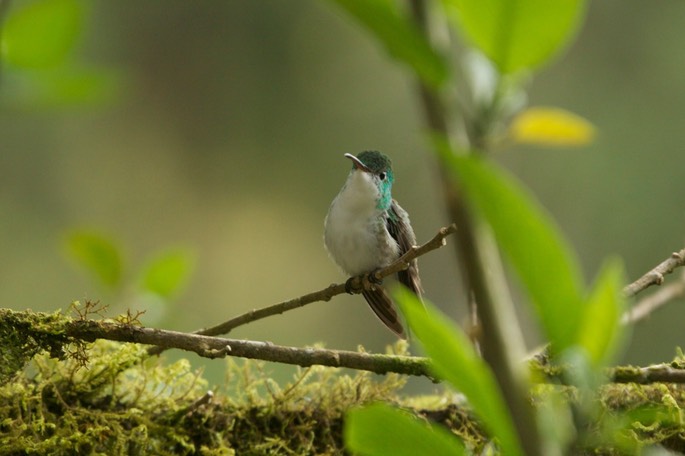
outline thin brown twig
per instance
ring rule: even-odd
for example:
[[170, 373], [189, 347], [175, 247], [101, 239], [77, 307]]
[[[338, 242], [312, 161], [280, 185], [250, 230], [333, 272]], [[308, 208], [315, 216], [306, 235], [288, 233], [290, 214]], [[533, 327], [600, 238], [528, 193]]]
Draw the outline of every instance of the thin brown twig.
[[677, 298], [685, 296], [685, 271], [679, 280], [664, 286], [654, 293], [640, 300], [630, 309], [623, 314], [621, 321], [622, 324], [634, 324], [647, 318], [655, 311], [669, 302]]
[[[622, 315], [621, 320], [621, 324], [634, 324], [645, 319], [655, 311], [674, 299], [685, 295], [685, 271], [679, 281], [668, 285], [651, 295], [639, 301]], [[665, 275], [672, 273], [678, 267], [685, 266], [685, 248], [679, 251], [672, 253], [670, 257], [662, 262], [633, 282], [623, 288], [623, 295], [628, 298], [636, 295], [651, 286], [656, 285], [662, 285], [665, 279]]]
[[[192, 332], [194, 334], [212, 336], [223, 335], [240, 326], [265, 318], [298, 308], [319, 301], [328, 301], [333, 297], [347, 292], [345, 284], [333, 284], [323, 289], [286, 301], [270, 306], [258, 309], [254, 309], [230, 319], [218, 325]], [[403, 270], [407, 269], [411, 261], [429, 252], [445, 245], [445, 238], [457, 231], [457, 225], [453, 224], [446, 227], [442, 227], [432, 239], [420, 246], [414, 246], [392, 264], [372, 273], [373, 279], [377, 281]], [[352, 292], [358, 293], [362, 291], [365, 284], [364, 276], [358, 276], [351, 279]], [[160, 347], [152, 347], [147, 351], [151, 355], [159, 355], [164, 349]]]
[[[431, 251], [438, 249], [446, 244], [445, 238], [451, 234], [456, 233], [457, 229], [456, 223], [440, 228], [436, 234], [432, 239], [420, 246], [414, 246], [403, 255], [390, 265], [373, 273], [373, 279], [380, 280], [391, 275], [407, 269], [410, 265], [411, 261]], [[363, 276], [358, 276], [355, 280], [362, 281]]]
[[626, 297], [630, 297], [634, 296], [645, 289], [653, 285], [661, 285], [664, 280], [664, 276], [672, 272], [677, 268], [685, 265], [685, 249], [680, 250], [680, 251], [672, 253], [670, 257], [662, 262], [651, 270], [635, 281], [623, 288], [623, 292]]

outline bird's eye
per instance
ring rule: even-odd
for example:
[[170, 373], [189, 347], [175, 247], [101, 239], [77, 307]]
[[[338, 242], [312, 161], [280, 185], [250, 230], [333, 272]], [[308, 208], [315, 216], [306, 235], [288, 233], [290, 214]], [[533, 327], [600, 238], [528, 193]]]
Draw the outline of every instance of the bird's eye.
[[383, 172], [379, 174], [380, 181], [381, 180], [385, 180], [386, 176], [386, 173]]

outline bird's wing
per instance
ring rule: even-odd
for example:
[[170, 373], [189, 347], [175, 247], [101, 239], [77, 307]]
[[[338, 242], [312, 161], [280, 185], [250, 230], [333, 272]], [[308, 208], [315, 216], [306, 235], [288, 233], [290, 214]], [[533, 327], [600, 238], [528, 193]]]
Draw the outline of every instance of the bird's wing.
[[[400, 256], [407, 252], [410, 248], [416, 244], [416, 237], [410, 224], [407, 212], [393, 199], [388, 213], [388, 217], [386, 222], [388, 231], [398, 244], [400, 252]], [[413, 259], [406, 270], [398, 272], [398, 280], [421, 298], [422, 290], [418, 269], [417, 259]]]

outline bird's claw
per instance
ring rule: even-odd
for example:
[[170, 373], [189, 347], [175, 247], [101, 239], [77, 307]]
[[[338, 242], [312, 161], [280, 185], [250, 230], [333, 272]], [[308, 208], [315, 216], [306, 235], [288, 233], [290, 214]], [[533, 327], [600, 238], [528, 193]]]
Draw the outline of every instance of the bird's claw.
[[381, 270], [379, 268], [372, 271], [366, 275], [366, 281], [367, 279], [369, 283], [376, 285], [380, 285], [383, 283], [383, 279], [377, 277], [377, 272]]
[[345, 291], [349, 294], [355, 294], [359, 292], [360, 290], [359, 284], [355, 281], [356, 277], [350, 277], [345, 283]]
[[369, 273], [359, 276], [352, 277], [348, 279], [345, 283], [345, 291], [349, 294], [355, 294], [359, 293], [363, 290], [373, 290], [377, 286], [382, 284], [383, 280], [378, 278], [376, 274], [379, 269], [377, 269]]

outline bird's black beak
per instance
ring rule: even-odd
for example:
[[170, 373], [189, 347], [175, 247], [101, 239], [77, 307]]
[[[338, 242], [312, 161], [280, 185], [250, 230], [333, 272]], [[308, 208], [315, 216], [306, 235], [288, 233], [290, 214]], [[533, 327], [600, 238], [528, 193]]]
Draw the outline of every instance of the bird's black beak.
[[366, 166], [355, 156], [351, 154], [347, 153], [343, 155], [351, 160], [352, 160], [355, 168], [356, 169], [367, 172], [371, 172], [371, 170]]

